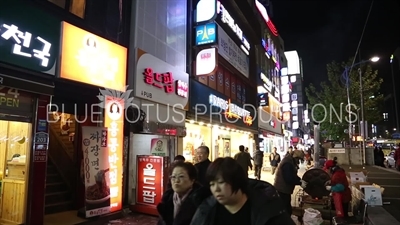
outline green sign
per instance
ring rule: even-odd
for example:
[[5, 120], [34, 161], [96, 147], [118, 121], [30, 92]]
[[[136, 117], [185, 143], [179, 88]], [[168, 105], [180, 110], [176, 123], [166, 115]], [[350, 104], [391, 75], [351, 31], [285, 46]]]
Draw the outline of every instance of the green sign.
[[0, 0], [0, 61], [51, 75], [55, 75], [57, 58], [59, 50], [61, 21], [45, 12], [45, 11], [35, 6], [31, 1], [17, 0]]

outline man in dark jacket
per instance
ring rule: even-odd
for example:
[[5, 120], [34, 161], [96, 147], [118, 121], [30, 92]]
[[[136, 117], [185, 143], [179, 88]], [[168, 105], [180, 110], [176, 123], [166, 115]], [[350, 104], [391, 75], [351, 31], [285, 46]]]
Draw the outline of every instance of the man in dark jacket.
[[262, 151], [260, 151], [258, 147], [257, 148], [253, 155], [254, 164], [254, 168], [255, 174], [256, 179], [260, 180], [261, 176], [262, 166], [263, 166], [264, 154]]
[[276, 169], [279, 164], [281, 160], [281, 158], [279, 154], [277, 152], [277, 148], [275, 147], [274, 146], [273, 151], [270, 155], [270, 159], [271, 171], [272, 175], [274, 175], [276, 171]]
[[191, 222], [191, 225], [269, 225], [293, 225], [295, 224], [290, 215], [286, 212], [283, 203], [274, 187], [270, 184], [266, 182], [248, 179], [245, 172], [237, 162], [231, 158], [218, 158], [211, 164], [207, 172], [207, 179], [210, 183], [210, 188], [212, 195], [204, 201], [198, 208]]
[[292, 213], [291, 196], [293, 192], [296, 185], [301, 185], [304, 189], [307, 184], [306, 182], [301, 180], [301, 179], [297, 174], [297, 165], [295, 160], [292, 155], [293, 151], [292, 154], [287, 154], [282, 160], [279, 165], [275, 176], [274, 185], [285, 205], [286, 211], [290, 214]]
[[198, 162], [195, 166], [197, 170], [198, 174], [198, 182], [204, 186], [209, 186], [208, 182], [206, 182], [205, 178], [208, 167], [211, 163], [211, 162], [209, 159], [209, 148], [206, 146], [199, 146], [197, 150], [197, 156]]
[[249, 168], [252, 169], [251, 157], [249, 153], [245, 152], [245, 148], [242, 144], [241, 146], [240, 144], [239, 149], [240, 152], [235, 155], [234, 158], [236, 160], [246, 173], [248, 176], [248, 170]]

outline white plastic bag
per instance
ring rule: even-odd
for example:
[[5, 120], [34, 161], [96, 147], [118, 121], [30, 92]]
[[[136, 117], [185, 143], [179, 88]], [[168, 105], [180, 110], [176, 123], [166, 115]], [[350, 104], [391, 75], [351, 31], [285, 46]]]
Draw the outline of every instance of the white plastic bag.
[[294, 221], [295, 225], [301, 225], [300, 221], [299, 221], [297, 216], [293, 215], [291, 215], [292, 220]]
[[303, 224], [306, 225], [319, 225], [323, 224], [323, 220], [321, 214], [318, 210], [312, 208], [308, 208], [304, 210], [306, 211], [305, 212], [303, 218]]

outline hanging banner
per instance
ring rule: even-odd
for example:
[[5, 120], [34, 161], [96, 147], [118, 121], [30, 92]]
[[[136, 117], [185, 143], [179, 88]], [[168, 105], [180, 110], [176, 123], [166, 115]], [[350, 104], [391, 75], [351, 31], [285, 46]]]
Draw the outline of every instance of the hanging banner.
[[84, 126], [82, 129], [82, 145], [84, 157], [85, 183], [85, 195], [86, 217], [91, 217], [109, 213], [110, 211], [110, 189], [109, 160], [109, 155], [107, 145], [107, 135], [108, 133], [107, 128], [101, 127]]

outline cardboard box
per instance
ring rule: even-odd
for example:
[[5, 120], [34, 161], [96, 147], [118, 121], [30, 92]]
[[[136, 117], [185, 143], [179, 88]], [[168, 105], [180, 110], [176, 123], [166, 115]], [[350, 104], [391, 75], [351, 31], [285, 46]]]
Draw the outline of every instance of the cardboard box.
[[360, 183], [363, 182], [367, 182], [367, 178], [365, 174], [362, 172], [349, 172], [350, 182], [352, 184]]
[[363, 193], [364, 193], [364, 199], [368, 204], [370, 206], [382, 206], [383, 204], [382, 200], [382, 196], [380, 188], [378, 188], [372, 185], [368, 186], [367, 185], [363, 185], [361, 188]]

